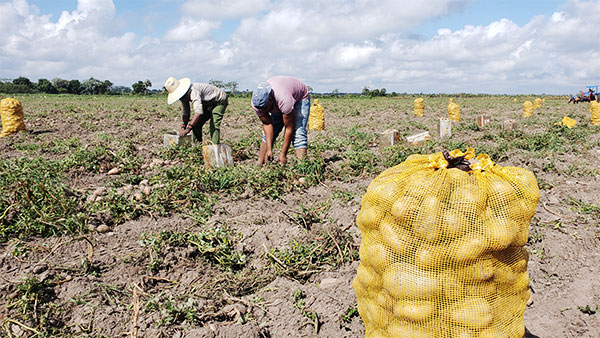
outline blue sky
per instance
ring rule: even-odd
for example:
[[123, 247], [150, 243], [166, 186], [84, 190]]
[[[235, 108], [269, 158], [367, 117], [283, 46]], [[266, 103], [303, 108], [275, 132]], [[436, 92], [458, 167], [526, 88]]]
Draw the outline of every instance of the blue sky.
[[580, 0], [517, 1], [513, 0], [431, 0], [427, 1], [379, 0], [331, 0], [327, 1], [265, 0], [126, 0], [13, 0], [0, 2], [0, 78], [28, 77], [34, 81], [40, 78], [107, 79], [118, 85], [129, 86], [138, 80], [150, 79], [154, 88], [160, 88], [167, 76], [188, 77], [199, 83], [214, 79], [239, 82], [241, 89], [252, 89], [256, 83], [271, 76], [285, 74], [300, 78], [318, 92], [337, 90], [344, 92], [358, 92], [365, 86], [409, 93], [432, 92], [456, 93], [461, 92], [503, 94], [566, 94], [575, 92], [586, 85], [600, 82], [600, 28], [600, 1]]

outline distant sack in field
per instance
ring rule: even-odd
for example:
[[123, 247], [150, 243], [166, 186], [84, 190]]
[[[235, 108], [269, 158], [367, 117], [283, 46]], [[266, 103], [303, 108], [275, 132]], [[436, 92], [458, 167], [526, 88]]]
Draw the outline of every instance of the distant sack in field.
[[309, 118], [309, 129], [312, 130], [323, 130], [324, 128], [324, 108], [319, 104], [319, 100], [315, 99], [313, 104], [310, 109]]
[[26, 127], [24, 121], [24, 116], [22, 107], [21, 103], [17, 100], [13, 98], [8, 98], [0, 100], [0, 110], [2, 126], [2, 132], [0, 133], [0, 137], [8, 136], [19, 131], [26, 131]]
[[383, 172], [371, 182], [361, 202], [361, 208], [356, 221], [361, 233], [360, 262], [353, 284], [357, 297], [359, 313], [365, 325], [367, 338], [426, 337], [448, 338], [467, 337], [488, 337], [521, 338], [525, 335], [524, 313], [529, 296], [528, 254], [524, 246], [527, 242], [529, 223], [535, 212], [540, 195], [536, 177], [528, 170], [516, 167], [504, 167], [494, 164], [487, 155], [481, 154], [471, 163], [476, 154], [471, 147], [464, 153], [458, 150], [429, 154], [413, 154], [402, 163]]

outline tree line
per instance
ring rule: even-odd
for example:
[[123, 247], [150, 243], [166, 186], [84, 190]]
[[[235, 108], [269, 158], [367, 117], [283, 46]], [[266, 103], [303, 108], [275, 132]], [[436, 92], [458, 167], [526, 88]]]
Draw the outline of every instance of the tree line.
[[111, 81], [107, 80], [103, 81], [92, 77], [84, 81], [80, 81], [76, 79], [70, 80], [55, 78], [51, 80], [41, 78], [36, 82], [32, 82], [29, 78], [21, 76], [11, 81], [0, 81], [0, 92], [9, 94], [16, 93], [32, 93], [65, 94], [111, 95], [132, 94], [147, 94], [157, 92], [149, 89], [152, 85], [151, 80], [138, 81], [130, 87], [122, 86], [115, 86]]

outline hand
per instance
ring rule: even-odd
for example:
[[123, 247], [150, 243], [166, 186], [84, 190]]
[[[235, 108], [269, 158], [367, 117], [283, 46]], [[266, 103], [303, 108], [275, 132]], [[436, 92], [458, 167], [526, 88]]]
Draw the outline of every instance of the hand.
[[287, 159], [285, 154], [283, 152], [281, 155], [280, 153], [279, 160], [279, 164], [285, 164], [287, 163]]
[[267, 150], [265, 154], [265, 162], [269, 162], [273, 160], [273, 155], [272, 150]]
[[190, 131], [190, 129], [180, 129], [178, 133], [178, 136], [181, 136], [179, 137], [187, 135]]

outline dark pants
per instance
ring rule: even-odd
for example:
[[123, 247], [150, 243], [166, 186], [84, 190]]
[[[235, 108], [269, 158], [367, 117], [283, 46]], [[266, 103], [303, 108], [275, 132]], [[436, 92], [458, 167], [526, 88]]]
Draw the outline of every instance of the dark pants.
[[219, 102], [215, 104], [208, 104], [203, 105], [204, 114], [200, 117], [200, 121], [196, 124], [192, 130], [195, 137], [198, 142], [202, 143], [202, 129], [204, 124], [208, 121], [210, 121], [209, 127], [209, 131], [211, 138], [212, 144], [220, 144], [220, 127], [228, 102], [227, 97], [223, 102]]

